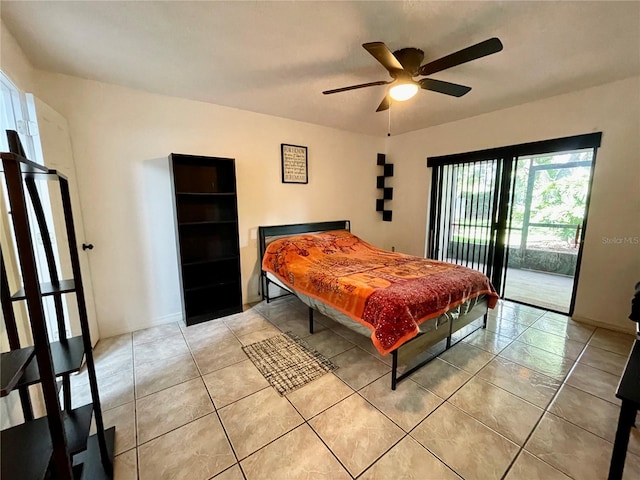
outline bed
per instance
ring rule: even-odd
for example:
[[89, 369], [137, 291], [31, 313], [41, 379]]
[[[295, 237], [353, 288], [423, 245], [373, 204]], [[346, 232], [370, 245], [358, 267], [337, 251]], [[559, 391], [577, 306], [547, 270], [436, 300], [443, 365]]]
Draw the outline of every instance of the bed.
[[[271, 297], [270, 286], [275, 285], [289, 294], [293, 294], [309, 307], [309, 331], [313, 334], [313, 312], [318, 311], [345, 326], [368, 336], [380, 355], [392, 354], [391, 388], [395, 391], [397, 383], [475, 330], [485, 327], [487, 310], [495, 306], [498, 297], [488, 278], [481, 273], [462, 266], [378, 249], [350, 233], [350, 221], [340, 221], [259, 227], [259, 243], [261, 266], [261, 291], [263, 299], [269, 302], [281, 296]], [[400, 367], [405, 369], [399, 374]]]

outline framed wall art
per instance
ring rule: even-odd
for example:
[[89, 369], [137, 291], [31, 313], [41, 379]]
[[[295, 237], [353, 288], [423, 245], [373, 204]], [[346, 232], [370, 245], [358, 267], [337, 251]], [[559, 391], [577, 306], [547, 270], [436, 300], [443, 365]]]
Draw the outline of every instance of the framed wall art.
[[282, 179], [282, 183], [291, 183], [308, 184], [308, 166], [307, 147], [287, 144], [281, 144]]

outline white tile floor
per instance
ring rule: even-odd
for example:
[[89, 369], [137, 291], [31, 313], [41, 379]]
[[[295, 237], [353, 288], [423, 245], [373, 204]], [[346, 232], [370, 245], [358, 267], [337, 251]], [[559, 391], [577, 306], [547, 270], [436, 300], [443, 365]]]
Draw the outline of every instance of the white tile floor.
[[[106, 424], [116, 426], [115, 479], [271, 480], [294, 479], [499, 479], [520, 480], [549, 479], [606, 479], [620, 402], [613, 395], [634, 337], [580, 325], [560, 315], [505, 302], [491, 313], [487, 330], [479, 330], [398, 385], [396, 392], [390, 390], [389, 359], [376, 354], [368, 340], [316, 313], [316, 334], [309, 338], [306, 307], [292, 297], [258, 305], [240, 314], [191, 327], [169, 324], [99, 341], [95, 354]], [[243, 353], [241, 346], [276, 334], [283, 330], [300, 335], [339, 365], [339, 369], [281, 398]], [[640, 432], [633, 430], [625, 470], [625, 478], [640, 479]], [[86, 371], [72, 378], [74, 405], [88, 402]]]

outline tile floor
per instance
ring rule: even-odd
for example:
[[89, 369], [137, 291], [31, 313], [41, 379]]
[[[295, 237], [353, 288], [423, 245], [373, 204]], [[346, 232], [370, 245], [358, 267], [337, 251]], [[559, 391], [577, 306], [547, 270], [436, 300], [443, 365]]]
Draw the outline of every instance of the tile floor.
[[[191, 327], [169, 324], [101, 340], [94, 350], [106, 425], [116, 425], [115, 479], [271, 480], [298, 479], [509, 479], [606, 479], [620, 402], [613, 395], [634, 337], [580, 325], [563, 316], [506, 302], [491, 312], [487, 328], [474, 333], [390, 391], [390, 359], [377, 354], [369, 340], [316, 313], [316, 333], [310, 337], [307, 330], [307, 308], [291, 296], [269, 304], [261, 303], [243, 313]], [[283, 397], [270, 387], [240, 347], [282, 332], [291, 331], [331, 358], [340, 368]], [[640, 479], [640, 433], [634, 428], [625, 467], [625, 478]], [[86, 371], [72, 379], [74, 405], [88, 402]]]

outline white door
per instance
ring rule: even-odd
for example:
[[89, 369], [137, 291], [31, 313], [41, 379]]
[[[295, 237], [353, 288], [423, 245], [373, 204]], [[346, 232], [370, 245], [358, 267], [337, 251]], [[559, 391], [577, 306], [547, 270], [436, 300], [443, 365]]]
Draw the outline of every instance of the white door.
[[[79, 200], [69, 128], [66, 119], [46, 104], [33, 96], [21, 91], [0, 71], [0, 82], [2, 89], [0, 144], [2, 151], [8, 151], [5, 129], [12, 129], [18, 131], [26, 154], [29, 159], [61, 172], [68, 179], [71, 198], [77, 244], [81, 245], [85, 242], [81, 208]], [[59, 185], [55, 182], [37, 182], [51, 236], [52, 245], [58, 268], [58, 277], [63, 279], [72, 277], [70, 254], [66, 237]], [[94, 345], [99, 340], [90, 270], [86, 252], [79, 250], [79, 256], [91, 338]], [[67, 335], [75, 336], [81, 333], [76, 301], [72, 294], [68, 294], [63, 297]], [[41, 282], [49, 281], [49, 277], [40, 237], [37, 226], [33, 225], [32, 234], [36, 242], [36, 254]], [[58, 335], [54, 309], [50, 297], [46, 297], [44, 303], [49, 334], [52, 340], [57, 340]]]
[[[84, 227], [76, 177], [75, 167], [68, 124], [65, 118], [39, 99], [35, 97], [35, 111], [37, 119], [40, 141], [45, 165], [62, 173], [68, 179], [80, 265], [91, 338], [94, 345], [99, 340], [99, 332], [97, 326], [90, 267], [88, 259], [89, 250], [83, 250], [79, 247], [84, 243], [89, 243], [85, 238]], [[63, 278], [68, 278], [72, 277], [70, 258], [66, 238], [66, 232], [56, 232], [63, 241], [58, 241], [58, 250]], [[67, 303], [70, 315], [70, 325], [72, 335], [80, 335], [80, 330], [76, 302], [70, 299]], [[56, 225], [64, 225], [63, 214], [59, 196], [56, 191], [51, 197]]]

